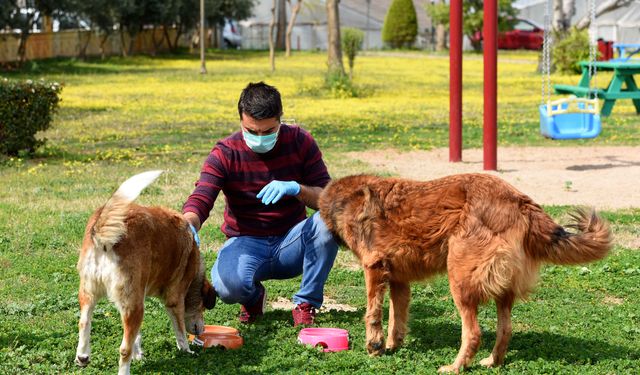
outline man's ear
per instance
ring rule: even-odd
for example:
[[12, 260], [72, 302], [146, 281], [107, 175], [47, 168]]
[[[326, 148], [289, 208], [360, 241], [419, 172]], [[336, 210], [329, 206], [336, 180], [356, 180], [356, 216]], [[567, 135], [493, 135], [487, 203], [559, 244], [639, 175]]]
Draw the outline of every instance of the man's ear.
[[202, 290], [202, 294], [203, 304], [206, 309], [214, 309], [216, 302], [217, 294], [215, 290], [208, 280], [205, 279], [203, 285]]

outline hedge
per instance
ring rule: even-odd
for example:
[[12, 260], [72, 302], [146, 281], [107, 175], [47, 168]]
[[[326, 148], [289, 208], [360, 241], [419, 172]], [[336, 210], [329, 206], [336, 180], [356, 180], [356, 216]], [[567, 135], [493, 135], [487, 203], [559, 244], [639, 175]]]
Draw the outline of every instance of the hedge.
[[17, 155], [24, 152], [33, 153], [37, 148], [45, 143], [45, 139], [36, 139], [36, 133], [48, 129], [51, 125], [53, 113], [58, 109], [62, 87], [58, 82], [32, 81], [33, 80], [20, 81], [10, 80], [5, 78], [0, 80], [0, 154], [9, 155]]

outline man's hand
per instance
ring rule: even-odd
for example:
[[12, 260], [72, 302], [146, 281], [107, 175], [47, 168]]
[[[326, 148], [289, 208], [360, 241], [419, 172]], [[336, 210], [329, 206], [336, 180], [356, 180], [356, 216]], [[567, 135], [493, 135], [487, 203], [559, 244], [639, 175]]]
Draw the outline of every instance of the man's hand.
[[290, 196], [294, 196], [299, 194], [301, 189], [299, 184], [294, 181], [282, 181], [274, 180], [268, 184], [257, 194], [257, 198], [261, 199], [262, 203], [266, 205], [278, 202], [282, 197], [286, 195]]

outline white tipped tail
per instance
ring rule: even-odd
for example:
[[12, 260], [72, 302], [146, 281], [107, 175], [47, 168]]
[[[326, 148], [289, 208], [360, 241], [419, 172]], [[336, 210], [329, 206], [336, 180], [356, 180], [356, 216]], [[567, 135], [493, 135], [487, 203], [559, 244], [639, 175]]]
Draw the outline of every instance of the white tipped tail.
[[155, 181], [163, 172], [162, 170], [154, 170], [141, 173], [133, 176], [126, 180], [118, 189], [114, 194], [114, 197], [118, 196], [122, 199], [131, 202], [135, 200], [139, 195], [141, 191]]
[[141, 173], [133, 176], [125, 181], [117, 190], [107, 202], [102, 209], [92, 229], [92, 237], [95, 247], [107, 251], [123, 237], [126, 232], [125, 221], [129, 204], [135, 200], [143, 190], [157, 179], [163, 171], [161, 170], [154, 170]]

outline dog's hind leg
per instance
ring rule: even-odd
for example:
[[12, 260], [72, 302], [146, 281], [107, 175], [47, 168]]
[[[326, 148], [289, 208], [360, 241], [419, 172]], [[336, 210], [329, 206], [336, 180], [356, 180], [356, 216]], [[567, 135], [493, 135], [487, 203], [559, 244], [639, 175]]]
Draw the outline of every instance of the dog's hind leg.
[[180, 301], [175, 304], [165, 306], [168, 314], [170, 316], [175, 335], [176, 341], [177, 346], [179, 350], [184, 351], [190, 353], [194, 353], [190, 350], [188, 342], [186, 338], [186, 329], [184, 319], [184, 302]]
[[90, 358], [90, 343], [91, 325], [92, 315], [97, 301], [97, 297], [85, 290], [83, 281], [81, 283], [78, 296], [80, 307], [79, 334], [78, 344], [76, 354], [75, 361], [78, 366], [84, 367], [88, 365]]
[[453, 372], [457, 373], [463, 368], [471, 363], [481, 343], [481, 332], [477, 318], [478, 306], [482, 300], [482, 289], [473, 276], [473, 267], [468, 266], [474, 262], [469, 262], [466, 258], [475, 256], [479, 253], [478, 249], [473, 249], [466, 244], [466, 240], [459, 238], [450, 238], [449, 243], [449, 251], [447, 263], [449, 283], [452, 296], [461, 318], [462, 323], [461, 344], [457, 357], [451, 365], [439, 367], [439, 372]]
[[481, 343], [481, 332], [477, 318], [478, 304], [471, 301], [467, 301], [461, 297], [461, 292], [451, 290], [462, 321], [462, 325], [461, 346], [457, 356], [453, 364], [446, 366], [439, 367], [438, 373], [451, 372], [458, 373], [464, 367], [469, 365], [473, 359]]
[[387, 343], [386, 349], [393, 350], [401, 346], [406, 335], [407, 331], [407, 322], [409, 309], [409, 305], [411, 296], [410, 287], [408, 283], [401, 282], [389, 281], [390, 293], [390, 298], [389, 321]]
[[120, 347], [119, 374], [120, 375], [130, 374], [130, 366], [134, 351], [135, 342], [139, 334], [139, 331], [142, 323], [144, 311], [144, 296], [137, 298], [134, 303], [129, 304], [126, 306], [118, 306], [121, 313], [123, 328], [123, 339]]
[[366, 338], [366, 342], [367, 350], [370, 355], [381, 355], [385, 352], [384, 335], [382, 326], [383, 308], [384, 296], [386, 288], [385, 272], [381, 260], [375, 264], [364, 267], [365, 279], [368, 303], [367, 304], [367, 311], [365, 316]]
[[481, 360], [480, 364], [487, 367], [500, 366], [503, 362], [511, 336], [512, 331], [511, 318], [511, 312], [515, 298], [513, 293], [509, 291], [506, 295], [496, 299], [497, 312], [498, 316], [498, 320], [496, 332], [496, 342], [491, 354], [485, 359]]

